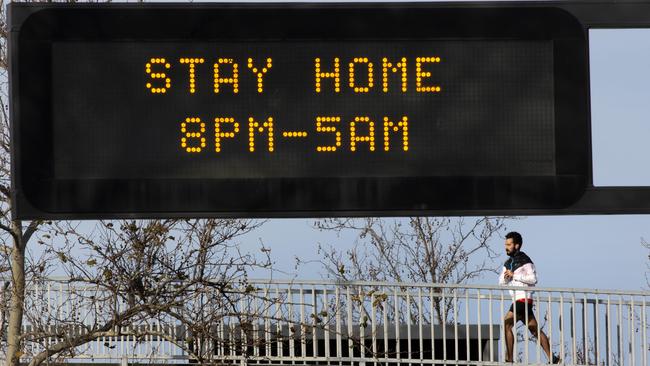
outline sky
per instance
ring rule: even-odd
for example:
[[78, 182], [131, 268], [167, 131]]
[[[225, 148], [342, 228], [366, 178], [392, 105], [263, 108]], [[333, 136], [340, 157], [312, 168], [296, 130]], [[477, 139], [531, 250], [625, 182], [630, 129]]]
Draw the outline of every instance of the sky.
[[[624, 30], [591, 29], [589, 37], [590, 57], [594, 185], [599, 186], [650, 186], [650, 174], [647, 142], [650, 138], [650, 41], [650, 30], [640, 29]], [[642, 246], [642, 238], [650, 239], [650, 215], [583, 215], [579, 216], [533, 216], [510, 222], [507, 229], [519, 231], [524, 237], [524, 250], [535, 263], [539, 278], [538, 286], [548, 287], [640, 290], [649, 288], [646, 279], [649, 251]], [[305, 260], [318, 260], [316, 250], [319, 243], [330, 244], [341, 250], [351, 247], [354, 238], [348, 237], [338, 238], [330, 233], [319, 232], [312, 227], [314, 219], [277, 219], [268, 221], [262, 228], [243, 239], [243, 246], [256, 245], [261, 241], [270, 248], [277, 267], [285, 273], [275, 273], [275, 277], [296, 277], [302, 279], [322, 279], [326, 273], [317, 265], [311, 264], [295, 269], [295, 256]], [[496, 236], [492, 242], [493, 248], [502, 253], [495, 267], [507, 258], [503, 250], [503, 238]], [[480, 284], [496, 284], [496, 275], [487, 275], [473, 283]]]

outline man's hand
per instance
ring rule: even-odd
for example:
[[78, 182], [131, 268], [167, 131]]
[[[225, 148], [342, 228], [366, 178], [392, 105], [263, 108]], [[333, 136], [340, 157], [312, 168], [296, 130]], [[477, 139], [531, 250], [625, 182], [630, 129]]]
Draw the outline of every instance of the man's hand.
[[508, 270], [506, 270], [504, 274], [504, 277], [507, 282], [508, 280], [508, 282], [512, 280], [513, 276], [514, 275], [512, 271]]

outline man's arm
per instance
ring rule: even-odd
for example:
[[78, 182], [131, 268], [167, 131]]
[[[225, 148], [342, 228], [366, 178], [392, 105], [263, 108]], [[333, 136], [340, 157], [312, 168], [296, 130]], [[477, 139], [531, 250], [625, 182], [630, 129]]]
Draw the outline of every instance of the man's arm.
[[514, 280], [524, 283], [528, 285], [535, 285], [537, 282], [537, 277], [535, 267], [533, 263], [527, 263], [519, 268], [516, 272], [513, 277]]
[[505, 278], [505, 275], [506, 271], [505, 266], [502, 266], [502, 270], [500, 275], [499, 278], [499, 285], [506, 285], [509, 281], [508, 279], [508, 282]]

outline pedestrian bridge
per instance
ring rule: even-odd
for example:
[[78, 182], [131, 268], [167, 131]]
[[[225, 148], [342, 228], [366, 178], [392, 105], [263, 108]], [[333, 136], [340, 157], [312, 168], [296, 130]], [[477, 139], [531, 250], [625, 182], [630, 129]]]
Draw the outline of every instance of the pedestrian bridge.
[[[502, 321], [512, 301], [507, 287], [374, 282], [290, 281], [247, 280], [245, 286], [229, 288], [227, 296], [215, 296], [210, 288], [191, 300], [193, 305], [181, 303], [161, 305], [162, 312], [142, 312], [120, 327], [106, 327], [107, 320], [122, 310], [139, 306], [136, 296], [113, 297], [101, 286], [78, 285], [64, 279], [53, 279], [30, 284], [27, 293], [27, 311], [23, 327], [26, 349], [21, 361], [27, 362], [43, 352], [84, 339], [84, 343], [49, 357], [50, 362], [85, 363], [194, 363], [372, 365], [424, 364], [445, 365], [499, 365], [505, 360], [505, 339]], [[647, 304], [650, 300], [650, 292], [538, 287], [534, 289], [534, 314], [543, 332], [548, 336], [552, 350], [567, 365], [648, 365], [649, 353]], [[525, 365], [549, 364], [537, 335], [529, 333], [519, 321], [515, 341], [515, 362]]]

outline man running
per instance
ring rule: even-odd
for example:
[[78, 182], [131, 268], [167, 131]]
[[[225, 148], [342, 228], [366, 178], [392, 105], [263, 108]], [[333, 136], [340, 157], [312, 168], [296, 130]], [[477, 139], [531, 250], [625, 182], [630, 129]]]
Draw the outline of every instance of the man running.
[[[534, 265], [532, 261], [525, 253], [520, 250], [523, 242], [522, 237], [518, 232], [509, 232], [506, 236], [505, 247], [506, 253], [509, 257], [502, 269], [499, 279], [499, 285], [518, 287], [533, 287], [537, 282], [537, 277]], [[513, 303], [505, 317], [504, 321], [506, 344], [506, 362], [513, 362], [513, 353], [514, 339], [513, 330], [515, 315], [516, 313], [516, 320], [527, 324], [529, 331], [536, 337], [538, 333], [538, 325], [533, 310], [533, 306], [532, 291], [510, 290], [510, 293], [513, 299]], [[554, 364], [560, 362], [559, 358], [555, 355], [551, 356], [549, 342], [547, 337], [543, 331], [539, 330], [540, 344], [547, 356]]]

